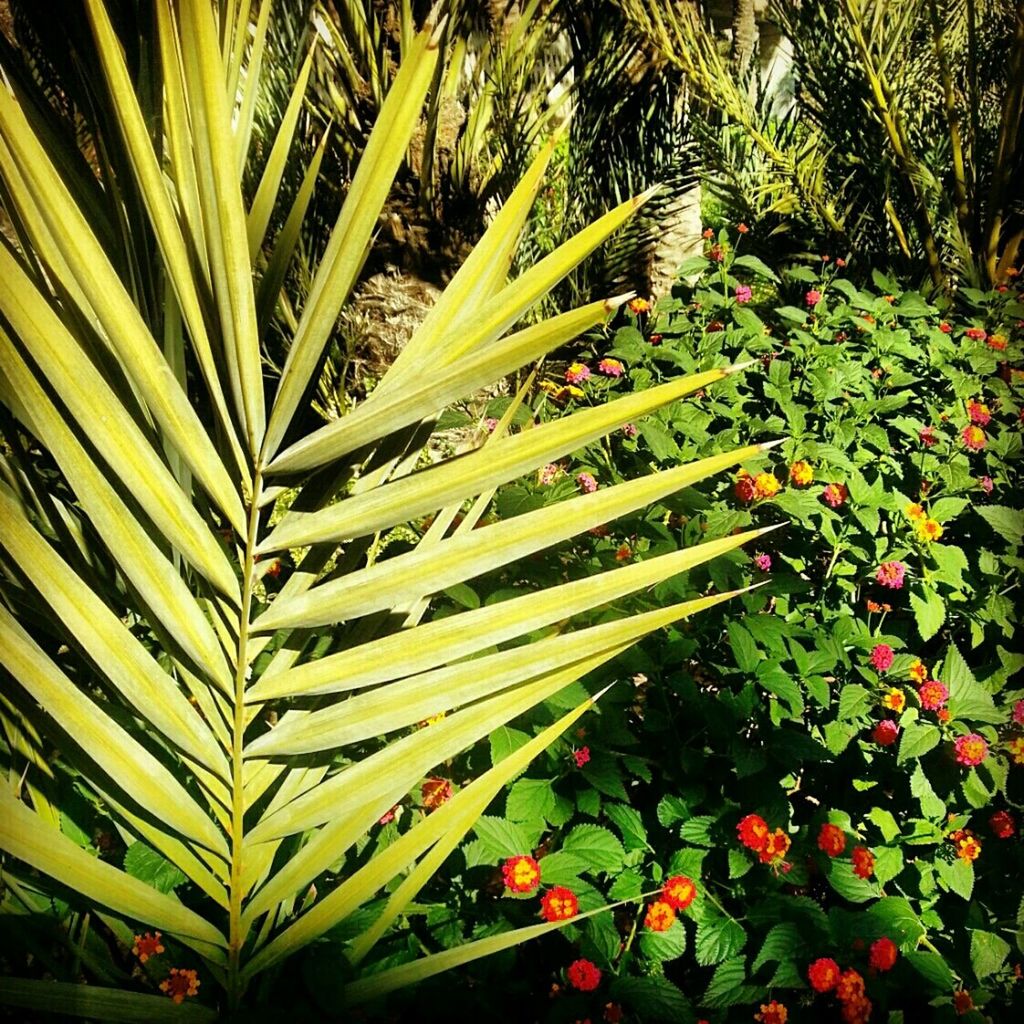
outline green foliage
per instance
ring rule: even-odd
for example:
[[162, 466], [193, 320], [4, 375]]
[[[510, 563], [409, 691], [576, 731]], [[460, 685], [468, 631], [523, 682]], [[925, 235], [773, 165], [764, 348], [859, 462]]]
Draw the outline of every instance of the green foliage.
[[[591, 956], [607, 976], [592, 998], [566, 989], [542, 1019], [594, 1018], [609, 999], [620, 1001], [629, 1020], [660, 1019], [625, 997], [661, 974], [708, 1019], [746, 1021], [768, 997], [811, 1013], [830, 1011], [807, 990], [807, 968], [825, 956], [865, 976], [874, 1019], [920, 1019], [964, 988], [996, 1018], [1019, 1008], [1012, 972], [1022, 952], [1007, 914], [1024, 892], [1019, 861], [1022, 756], [1009, 744], [1021, 736], [1015, 601], [1022, 555], [1020, 537], [1009, 525], [1019, 518], [1021, 375], [1010, 370], [1020, 351], [1021, 298], [1008, 292], [988, 292], [959, 312], [940, 312], [922, 296], [881, 275], [873, 284], [845, 277], [832, 265], [798, 266], [771, 274], [742, 255], [747, 240], [721, 235], [686, 269], [690, 276], [652, 312], [627, 312], [619, 326], [592, 332], [535, 392], [534, 415], [542, 422], [575, 407], [608, 402], [716, 364], [754, 359], [759, 369], [560, 459], [524, 489], [543, 503], [556, 502], [586, 471], [603, 487], [636, 473], [715, 452], [744, 430], [766, 439], [787, 434], [773, 465], [749, 464], [750, 482], [769, 471], [780, 486], [770, 497], [748, 499], [742, 478], [681, 490], [656, 513], [620, 517], [582, 543], [531, 566], [528, 580], [576, 577], [611, 563], [640, 564], [686, 543], [779, 523], [750, 550], [668, 580], [648, 595], [651, 604], [754, 582], [762, 585], [742, 598], [745, 609], [714, 611], [620, 657], [605, 678], [621, 680], [606, 696], [601, 717], [509, 789], [506, 813], [529, 792], [572, 808], [566, 819], [546, 825], [533, 852], [584, 900], [592, 885], [610, 898], [637, 899], [677, 873], [697, 880], [698, 897], [665, 934], [644, 927], [644, 906], [615, 918], [618, 939], [553, 951], [549, 965]], [[753, 813], [792, 844], [778, 857], [761, 857], [738, 840], [737, 823]], [[563, 368], [578, 360], [592, 370], [575, 399], [554, 398]], [[976, 767], [956, 762], [956, 741], [970, 734], [984, 736], [988, 754]], [[870, 971], [870, 945], [885, 936], [899, 949], [893, 971]], [[832, 858], [818, 843], [826, 822], [843, 830], [846, 849]], [[916, 503], [943, 531], [936, 540], [925, 540], [907, 508]], [[984, 432], [985, 446], [973, 451], [963, 441], [971, 404]], [[938, 709], [917, 692], [923, 680], [941, 681], [950, 695]], [[901, 563], [901, 586], [885, 587], [877, 574], [883, 562]], [[794, 463], [808, 462], [814, 479], [802, 484], [789, 477]], [[481, 595], [514, 582], [498, 575], [477, 583]], [[604, 826], [623, 839], [617, 870]], [[852, 855], [855, 846], [872, 853], [867, 878]], [[898, 730], [888, 746], [875, 737], [883, 719]], [[1010, 814], [1014, 834], [1000, 838], [997, 810]], [[624, 364], [619, 377], [597, 369], [609, 357]], [[917, 602], [924, 593], [937, 609], [923, 622]], [[890, 666], [874, 651], [881, 644], [893, 651]], [[842, 485], [833, 504], [825, 500], [827, 485]], [[736, 302], [740, 286], [752, 288], [751, 302]], [[553, 709], [522, 729], [539, 729]], [[582, 743], [590, 761], [576, 765]]]

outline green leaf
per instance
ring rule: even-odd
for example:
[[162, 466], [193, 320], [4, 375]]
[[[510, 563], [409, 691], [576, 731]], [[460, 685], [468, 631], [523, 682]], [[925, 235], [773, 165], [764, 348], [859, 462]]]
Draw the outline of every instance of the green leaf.
[[910, 592], [910, 601], [914, 614], [919, 634], [924, 641], [930, 640], [938, 631], [945, 620], [946, 614], [945, 603], [934, 589], [922, 585], [919, 590]]
[[935, 866], [940, 878], [950, 890], [965, 900], [970, 900], [973, 892], [975, 877], [973, 865], [960, 859], [957, 859], [951, 863], [943, 861], [936, 861]]
[[867, 815], [868, 820], [872, 821], [881, 831], [885, 842], [889, 842], [897, 836], [900, 832], [900, 828], [891, 812], [882, 808], [875, 807], [871, 809]]
[[956, 979], [945, 960], [938, 954], [926, 951], [912, 951], [905, 954], [906, 961], [938, 991], [947, 994], [957, 987]]
[[599, 826], [586, 824], [575, 827], [565, 838], [562, 845], [562, 851], [573, 854], [581, 859], [591, 871], [611, 873], [621, 869], [625, 853], [622, 845], [616, 836], [609, 830]]
[[129, 875], [142, 881], [163, 893], [170, 892], [187, 880], [187, 876], [174, 865], [141, 841], [136, 841], [129, 848], [125, 855], [124, 868]]
[[552, 786], [552, 780], [542, 780], [522, 778], [514, 783], [506, 797], [506, 817], [512, 822], [523, 822], [547, 819], [555, 804], [555, 796]]
[[950, 689], [949, 709], [953, 717], [960, 720], [977, 721], [991, 723], [1001, 723], [1004, 717], [996, 708], [991, 694], [981, 685], [975, 679], [962, 655], [954, 644], [950, 644], [942, 670], [941, 678]]
[[886, 896], [874, 903], [867, 911], [868, 916], [878, 925], [880, 934], [884, 934], [904, 950], [914, 947], [919, 939], [926, 934], [926, 930], [908, 900], [902, 897]]
[[641, 1021], [669, 1021], [675, 1024], [690, 1024], [694, 1019], [690, 1002], [672, 982], [662, 976], [646, 977], [619, 977], [614, 979], [609, 989], [609, 996], [614, 1000], [620, 1002]]
[[680, 829], [680, 838], [692, 844], [709, 848], [717, 845], [710, 832], [717, 819], [712, 816], [695, 816], [684, 822]]
[[1024, 538], [1024, 514], [1019, 510], [999, 505], [979, 506], [975, 509], [989, 524], [993, 530], [1014, 546], [1020, 546]]
[[872, 705], [872, 695], [865, 687], [859, 684], [846, 684], [840, 691], [837, 717], [839, 721], [847, 721], [867, 716], [870, 712]]
[[474, 824], [473, 829], [487, 851], [497, 860], [528, 853], [531, 849], [531, 844], [527, 835], [522, 826], [518, 823], [491, 816], [481, 816]]
[[751, 672], [755, 670], [763, 657], [756, 643], [750, 633], [737, 621], [730, 621], [727, 626], [730, 645], [737, 665], [743, 672]]
[[721, 1008], [749, 1001], [751, 992], [760, 993], [760, 987], [746, 985], [746, 960], [741, 956], [724, 962], [717, 967], [710, 983], [701, 1001], [701, 1005], [712, 1008]]
[[683, 955], [686, 948], [686, 932], [681, 922], [677, 919], [668, 930], [661, 932], [653, 932], [646, 928], [640, 934], [639, 947], [642, 955], [651, 960], [660, 961], [673, 960]]
[[684, 800], [677, 796], [667, 795], [662, 797], [658, 804], [656, 811], [659, 823], [663, 826], [667, 827], [690, 816], [690, 811]]
[[852, 862], [833, 860], [828, 864], [827, 877], [830, 885], [839, 895], [853, 903], [865, 903], [879, 896], [879, 887], [877, 882], [860, 878], [854, 874]]
[[218, 1012], [212, 1008], [192, 1003], [175, 1004], [163, 995], [147, 995], [136, 992], [83, 984], [0, 977], [0, 1004], [54, 1014], [91, 1018], [98, 1021], [135, 1023], [144, 1021], [162, 1024], [211, 1024], [220, 1018]]
[[1011, 948], [1009, 944], [997, 934], [977, 929], [971, 929], [970, 957], [972, 969], [977, 979], [981, 980], [998, 971], [1004, 964], [1010, 952]]
[[754, 272], [775, 282], [781, 281], [777, 274], [760, 259], [752, 254], [742, 254], [733, 260], [732, 267], [743, 267], [753, 270]]
[[604, 811], [607, 816], [616, 826], [621, 834], [627, 851], [639, 849], [649, 849], [647, 835], [640, 812], [626, 804], [609, 803], [605, 805]]
[[501, 726], [490, 734], [489, 741], [492, 766], [496, 764], [528, 742], [530, 738], [529, 734], [522, 731], [505, 726]]
[[699, 921], [697, 927], [695, 952], [697, 963], [703, 966], [715, 965], [740, 952], [746, 943], [747, 935], [743, 927], [735, 920], [723, 917], [711, 911], [707, 911]]
[[936, 819], [944, 817], [946, 810], [945, 803], [938, 797], [925, 774], [920, 762], [917, 762], [910, 780], [910, 786], [911, 794], [919, 799], [922, 815], [927, 818]]
[[911, 722], [905, 728], [899, 744], [897, 756], [897, 763], [902, 763], [913, 758], [919, 758], [924, 754], [933, 749], [940, 742], [941, 734], [938, 728], [927, 723]]
[[762, 965], [771, 961], [782, 961], [795, 958], [804, 954], [806, 946], [799, 925], [793, 922], [783, 922], [771, 927], [754, 962], [751, 969], [754, 974]]

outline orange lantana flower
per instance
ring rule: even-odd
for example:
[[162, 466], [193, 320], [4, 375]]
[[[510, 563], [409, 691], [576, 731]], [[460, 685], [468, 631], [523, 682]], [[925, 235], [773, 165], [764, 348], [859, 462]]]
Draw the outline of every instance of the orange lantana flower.
[[188, 997], [196, 996], [200, 984], [196, 970], [171, 968], [168, 977], [160, 983], [160, 989], [171, 998], [174, 1003], [179, 1005]]
[[656, 932], [663, 932], [668, 930], [676, 920], [676, 911], [666, 900], [658, 900], [651, 903], [648, 907], [644, 922], [645, 927]]

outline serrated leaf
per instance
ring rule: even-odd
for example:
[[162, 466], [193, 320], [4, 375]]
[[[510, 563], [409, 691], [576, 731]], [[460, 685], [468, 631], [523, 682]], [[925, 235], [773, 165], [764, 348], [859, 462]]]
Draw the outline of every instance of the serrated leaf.
[[891, 940], [903, 949], [912, 948], [927, 931], [908, 901], [902, 897], [887, 896], [879, 900], [868, 909], [867, 914], [879, 927], [879, 934], [888, 936]]
[[521, 778], [514, 783], [506, 798], [506, 817], [512, 822], [521, 822], [547, 819], [555, 804], [555, 795], [552, 788], [552, 780], [544, 780]]
[[970, 951], [971, 965], [976, 978], [980, 980], [998, 971], [1004, 964], [1010, 952], [1011, 946], [998, 935], [991, 932], [971, 928], [971, 940]]
[[950, 689], [949, 709], [952, 716], [958, 719], [992, 723], [1001, 723], [1004, 717], [996, 708], [991, 694], [980, 684], [976, 681], [966, 662], [955, 645], [950, 644], [940, 677]]
[[936, 861], [936, 869], [940, 878], [950, 890], [965, 900], [970, 900], [973, 892], [975, 876], [973, 865], [962, 860], [958, 859], [950, 863], [943, 861]]
[[528, 853], [532, 848], [525, 831], [519, 823], [508, 821], [504, 819], [486, 815], [479, 817], [474, 825], [474, 831], [486, 850], [497, 860]]
[[661, 932], [654, 932], [645, 928], [640, 935], [639, 946], [641, 953], [650, 960], [661, 961], [672, 960], [682, 956], [686, 948], [686, 932], [681, 922], [677, 919], [668, 930]]
[[128, 848], [124, 858], [124, 868], [126, 873], [163, 893], [169, 893], [187, 880], [187, 876], [173, 864], [141, 841], [137, 841]]
[[756, 643], [751, 635], [739, 622], [730, 621], [727, 626], [729, 641], [737, 666], [744, 672], [753, 672], [761, 661], [763, 657]]
[[933, 749], [940, 742], [941, 734], [938, 728], [927, 723], [911, 722], [904, 729], [899, 745], [897, 756], [897, 764], [902, 763], [913, 758], [919, 758], [924, 754]]
[[839, 721], [847, 721], [866, 716], [870, 711], [872, 704], [872, 698], [870, 692], [863, 686], [859, 684], [848, 684], [841, 689], [839, 697], [839, 705], [837, 715]]
[[783, 922], [774, 926], [768, 933], [752, 966], [752, 972], [756, 972], [762, 965], [770, 961], [781, 961], [802, 956], [804, 952], [805, 946], [799, 926], [792, 922]]
[[627, 804], [605, 804], [604, 813], [616, 826], [621, 834], [627, 851], [648, 848], [647, 835], [640, 812]]
[[920, 592], [912, 591], [910, 595], [910, 602], [921, 639], [925, 641], [930, 640], [939, 630], [945, 620], [946, 614], [945, 601], [931, 588], [921, 587]]
[[711, 836], [710, 830], [717, 820], [712, 816], [695, 816], [684, 822], [680, 829], [680, 838], [695, 845], [706, 847], [713, 847], [715, 843]]
[[608, 993], [613, 999], [622, 1003], [642, 1021], [670, 1021], [674, 1024], [687, 1024], [694, 1019], [690, 1002], [677, 987], [664, 977], [620, 977], [613, 980]]
[[563, 842], [562, 851], [580, 858], [591, 871], [612, 872], [621, 869], [625, 852], [621, 843], [611, 831], [600, 826], [584, 824], [576, 827], [568, 834]]
[[675, 823], [689, 817], [689, 809], [686, 803], [678, 796], [666, 795], [659, 801], [656, 812], [659, 821], [662, 826], [668, 827]]
[[988, 522], [992, 529], [1012, 545], [1019, 546], [1024, 538], [1024, 514], [1019, 510], [1000, 505], [978, 506], [975, 510]]
[[747, 935], [745, 929], [736, 921], [709, 911], [699, 922], [697, 927], [695, 956], [698, 964], [705, 966], [717, 964], [741, 951], [746, 943]]
[[[712, 1008], [720, 1008], [735, 1005], [748, 1001], [752, 986], [746, 985], [746, 960], [741, 956], [724, 962], [717, 967], [710, 983], [701, 1001], [701, 1005]], [[758, 994], [761, 988], [757, 987], [752, 990]]]
[[854, 874], [852, 862], [835, 860], [830, 862], [827, 872], [827, 877], [830, 885], [839, 895], [853, 903], [865, 903], [879, 895], [879, 888], [877, 882], [860, 878]]
[[926, 776], [922, 767], [918, 761], [911, 776], [910, 783], [911, 794], [919, 799], [922, 815], [927, 818], [938, 819], [945, 815], [945, 803], [938, 797]]

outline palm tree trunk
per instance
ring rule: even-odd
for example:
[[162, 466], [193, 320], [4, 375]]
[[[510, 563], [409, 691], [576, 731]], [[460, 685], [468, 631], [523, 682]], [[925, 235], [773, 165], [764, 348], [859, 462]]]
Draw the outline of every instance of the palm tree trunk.
[[754, 0], [732, 0], [732, 58], [738, 76], [742, 79], [747, 72], [753, 57], [758, 36], [755, 18]]

